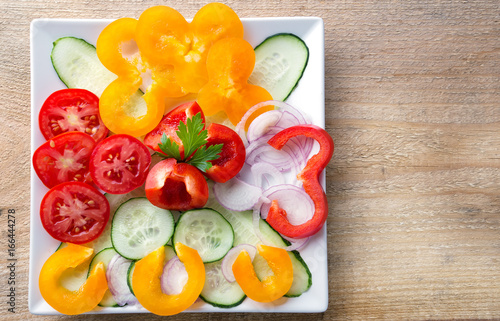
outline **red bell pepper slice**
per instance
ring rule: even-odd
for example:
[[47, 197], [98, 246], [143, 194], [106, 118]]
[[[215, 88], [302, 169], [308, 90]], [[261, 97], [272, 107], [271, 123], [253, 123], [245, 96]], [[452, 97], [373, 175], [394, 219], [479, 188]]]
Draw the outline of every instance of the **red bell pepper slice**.
[[319, 175], [327, 165], [333, 155], [334, 147], [334, 142], [330, 135], [323, 129], [315, 125], [297, 125], [285, 129], [278, 133], [269, 140], [268, 144], [279, 150], [283, 147], [290, 138], [298, 136], [305, 136], [316, 140], [319, 144], [320, 148], [319, 152], [310, 158], [307, 162], [305, 167], [297, 176], [298, 180], [302, 181], [304, 190], [311, 198], [314, 203], [315, 212], [312, 218], [306, 222], [299, 225], [292, 225], [288, 220], [286, 211], [280, 208], [276, 200], [274, 200], [268, 214], [266, 221], [277, 231], [283, 235], [293, 238], [304, 238], [315, 234], [321, 229], [327, 219], [328, 211], [328, 207], [326, 195], [319, 181]]

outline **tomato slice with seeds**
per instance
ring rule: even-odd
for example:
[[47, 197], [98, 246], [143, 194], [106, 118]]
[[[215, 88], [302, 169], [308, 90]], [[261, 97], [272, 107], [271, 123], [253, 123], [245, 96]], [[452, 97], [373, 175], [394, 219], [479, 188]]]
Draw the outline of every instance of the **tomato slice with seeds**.
[[136, 138], [125, 134], [117, 134], [109, 137], [97, 144], [92, 154], [90, 162], [90, 174], [95, 184], [105, 192], [112, 194], [125, 194], [144, 184], [151, 162], [151, 156], [149, 151], [145, 145]]
[[73, 131], [79, 131], [88, 134], [93, 137], [97, 143], [106, 137], [109, 131], [102, 121], [99, 114], [99, 98], [94, 94], [87, 90], [70, 88], [72, 89], [62, 89], [51, 94], [45, 101], [41, 108], [39, 115], [39, 126], [43, 135], [47, 140], [63, 133]]
[[88, 183], [92, 182], [89, 172], [89, 163], [91, 155], [96, 143], [92, 137], [86, 134], [79, 132], [68, 132], [52, 138], [40, 146], [33, 154], [33, 166], [35, 171], [40, 179], [47, 187], [51, 188], [61, 183], [71, 181], [78, 181]]
[[109, 219], [110, 207], [106, 197], [95, 188], [87, 184], [79, 182], [67, 182], [58, 185], [49, 190], [42, 200], [40, 208], [40, 215], [42, 224], [45, 229], [51, 236], [59, 241], [64, 242], [78, 244], [82, 244], [93, 241], [102, 233]]

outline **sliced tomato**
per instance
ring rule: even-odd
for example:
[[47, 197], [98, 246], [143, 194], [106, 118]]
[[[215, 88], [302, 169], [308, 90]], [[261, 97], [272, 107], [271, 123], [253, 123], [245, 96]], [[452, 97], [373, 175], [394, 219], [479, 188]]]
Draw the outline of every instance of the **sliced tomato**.
[[89, 91], [84, 89], [62, 89], [51, 94], [45, 101], [41, 108], [39, 115], [39, 126], [43, 135], [47, 140], [60, 134], [71, 131], [79, 131], [90, 135], [98, 142], [105, 138], [109, 132], [107, 127], [103, 123], [99, 114], [99, 99], [96, 95]]
[[39, 147], [33, 154], [33, 166], [35, 171], [40, 179], [47, 187], [51, 188], [61, 183], [71, 181], [77, 181], [91, 183], [91, 178], [89, 174], [89, 163], [91, 155], [96, 143], [92, 137], [81, 132], [69, 132], [57, 136], [50, 139]]
[[187, 118], [190, 118], [199, 113], [201, 113], [203, 123], [205, 123], [205, 117], [200, 106], [198, 105], [196, 101], [185, 103], [175, 108], [164, 116], [156, 128], [147, 134], [144, 139], [144, 144], [157, 152], [163, 153], [157, 145], [161, 143], [161, 139], [164, 134], [179, 145], [180, 149], [181, 157], [183, 157], [184, 148], [181, 141], [176, 133], [180, 122], [186, 122]]
[[168, 158], [156, 164], [150, 171], [145, 183], [146, 196], [152, 204], [158, 207], [173, 210], [184, 211], [195, 208], [201, 208], [206, 204], [209, 195], [208, 186], [205, 178], [201, 172], [195, 167], [186, 163], [177, 163], [177, 160], [173, 158]]
[[207, 147], [212, 145], [221, 144], [223, 145], [219, 158], [210, 161], [212, 164], [211, 168], [206, 171], [205, 175], [216, 182], [224, 183], [239, 173], [245, 162], [246, 152], [244, 144], [241, 138], [235, 131], [228, 127], [217, 123], [212, 123], [208, 128]]
[[109, 137], [97, 144], [92, 154], [90, 162], [90, 173], [93, 180], [96, 185], [105, 192], [113, 194], [125, 194], [144, 184], [151, 161], [151, 156], [146, 146], [136, 138], [125, 134], [117, 134]]
[[42, 224], [45, 229], [51, 236], [59, 241], [68, 243], [81, 244], [93, 241], [102, 233], [109, 219], [110, 207], [106, 197], [95, 188], [87, 184], [79, 182], [67, 182], [58, 185], [49, 190], [42, 200], [40, 210], [40, 215]]

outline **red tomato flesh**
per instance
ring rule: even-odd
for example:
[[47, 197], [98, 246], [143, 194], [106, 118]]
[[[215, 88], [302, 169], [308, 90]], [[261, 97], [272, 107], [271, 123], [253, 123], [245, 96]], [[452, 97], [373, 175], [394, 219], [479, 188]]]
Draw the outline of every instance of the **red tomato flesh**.
[[96, 185], [105, 192], [113, 194], [125, 194], [144, 184], [151, 162], [151, 156], [146, 146], [136, 138], [125, 134], [117, 134], [109, 137], [97, 144], [92, 154], [90, 162], [90, 173], [93, 180]]
[[241, 169], [245, 163], [246, 153], [245, 147], [243, 142], [237, 133], [229, 127], [216, 123], [212, 123], [208, 128], [207, 147], [212, 145], [223, 144], [221, 152], [219, 153], [220, 157], [210, 161], [212, 165], [211, 168], [206, 171], [205, 175], [209, 178], [216, 182], [223, 183], [234, 177]]
[[97, 238], [103, 231], [109, 219], [110, 209], [107, 199], [95, 188], [87, 184], [78, 182], [67, 182], [58, 185], [49, 190], [42, 200], [40, 210], [41, 221], [44, 228], [51, 236], [59, 241], [80, 244], [90, 242]]
[[177, 160], [173, 158], [168, 158], [155, 165], [150, 171], [145, 184], [146, 196], [152, 204], [158, 207], [171, 210], [185, 211], [190, 209], [203, 207], [207, 202], [209, 193], [208, 189], [208, 185], [205, 178], [197, 168], [186, 163], [177, 163]]
[[185, 103], [175, 108], [164, 116], [156, 128], [146, 135], [144, 139], [144, 144], [150, 148], [158, 152], [163, 153], [158, 146], [161, 142], [161, 138], [164, 134], [179, 145], [181, 157], [183, 157], [184, 148], [181, 141], [176, 133], [180, 122], [186, 123], [187, 118], [190, 118], [199, 113], [201, 113], [203, 123], [205, 123], [205, 118], [201, 108], [196, 101]]
[[89, 162], [91, 154], [95, 146], [95, 140], [90, 136], [80, 132], [69, 132], [54, 137], [43, 144], [33, 153], [33, 163], [34, 169], [40, 179], [47, 187], [51, 188], [61, 183], [71, 181], [77, 181], [90, 183], [91, 179], [89, 173]]
[[89, 91], [84, 89], [64, 89], [52, 93], [45, 101], [41, 108], [39, 115], [39, 127], [43, 135], [47, 140], [63, 133], [73, 131], [79, 131], [88, 134], [93, 137], [97, 143], [106, 137], [109, 131], [103, 123], [99, 114], [99, 99], [96, 95]]

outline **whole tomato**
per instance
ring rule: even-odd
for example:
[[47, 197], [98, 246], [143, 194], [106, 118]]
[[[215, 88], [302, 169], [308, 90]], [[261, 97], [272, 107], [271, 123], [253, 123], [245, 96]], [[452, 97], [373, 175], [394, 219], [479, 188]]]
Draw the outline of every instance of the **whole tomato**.
[[207, 181], [201, 172], [195, 167], [186, 163], [178, 163], [176, 159], [172, 158], [168, 158], [159, 162], [150, 170], [145, 183], [146, 196], [151, 203], [158, 207], [171, 210], [185, 211], [190, 209], [203, 207], [206, 203], [208, 199], [209, 193]]

